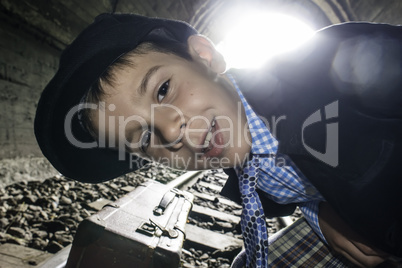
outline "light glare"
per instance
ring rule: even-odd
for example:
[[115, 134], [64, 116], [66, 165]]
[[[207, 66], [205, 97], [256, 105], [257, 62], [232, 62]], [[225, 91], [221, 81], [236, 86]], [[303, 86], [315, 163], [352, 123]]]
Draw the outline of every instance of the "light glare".
[[271, 57], [276, 54], [291, 50], [309, 39], [314, 33], [312, 29], [304, 23], [292, 17], [286, 15], [257, 12], [244, 17], [229, 31], [222, 42], [217, 45], [217, 49], [223, 54], [229, 68], [258, 68], [263, 64]]

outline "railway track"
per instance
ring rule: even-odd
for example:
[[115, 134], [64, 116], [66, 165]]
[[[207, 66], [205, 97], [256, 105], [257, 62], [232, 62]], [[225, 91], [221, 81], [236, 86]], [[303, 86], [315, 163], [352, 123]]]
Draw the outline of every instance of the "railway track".
[[[241, 250], [243, 243], [241, 237], [240, 225], [239, 224], [241, 211], [241, 207], [237, 204], [218, 195], [227, 178], [226, 174], [219, 170], [212, 171], [193, 172], [187, 172], [178, 176], [168, 176], [171, 178], [165, 181], [170, 188], [177, 188], [181, 190], [186, 190], [194, 195], [194, 204], [186, 226], [186, 239], [183, 245], [181, 263], [181, 267], [187, 268], [198, 267], [229, 267], [235, 255]], [[36, 262], [31, 261], [32, 266], [25, 259], [24, 267], [40, 267], [45, 268], [50, 267], [64, 268], [71, 245], [68, 245], [59, 251], [40, 264]], [[293, 217], [282, 218], [278, 219], [269, 219], [267, 223], [269, 233], [272, 234], [296, 220], [301, 215], [298, 211]], [[99, 197], [96, 201], [88, 203], [91, 207], [99, 209], [111, 200]], [[135, 186], [125, 185], [125, 191], [133, 190]], [[8, 267], [1, 264], [0, 259], [0, 267]]]
[[[219, 195], [219, 193], [226, 182], [227, 176], [223, 171], [217, 170], [203, 172], [197, 175], [191, 181], [183, 190], [187, 190], [195, 196], [193, 209], [189, 216], [189, 222], [186, 227], [187, 233], [187, 237], [183, 249], [183, 267], [229, 267], [233, 259], [240, 251], [243, 245], [240, 227], [241, 206]], [[299, 210], [291, 217], [268, 219], [267, 223], [269, 235], [273, 234], [297, 220], [301, 215]]]

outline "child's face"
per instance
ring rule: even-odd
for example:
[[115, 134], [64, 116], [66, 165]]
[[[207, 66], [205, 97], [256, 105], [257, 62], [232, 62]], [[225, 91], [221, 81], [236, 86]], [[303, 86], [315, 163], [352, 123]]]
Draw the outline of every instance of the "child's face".
[[243, 107], [236, 91], [228, 80], [221, 75], [216, 75], [204, 60], [197, 59], [191, 62], [174, 55], [155, 52], [152, 52], [135, 57], [135, 66], [119, 70], [116, 75], [117, 86], [113, 88], [106, 87], [105, 108], [100, 110], [94, 118], [95, 128], [99, 130], [100, 137], [105, 136], [108, 141], [113, 140], [119, 150], [125, 149], [142, 157], [149, 158], [175, 168], [192, 170], [197, 169], [226, 168], [235, 166], [246, 157], [250, 150], [250, 138]]

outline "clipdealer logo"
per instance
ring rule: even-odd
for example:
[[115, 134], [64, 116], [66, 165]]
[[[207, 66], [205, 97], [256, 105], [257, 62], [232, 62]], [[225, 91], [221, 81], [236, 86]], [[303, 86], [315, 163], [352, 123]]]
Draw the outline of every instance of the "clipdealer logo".
[[[118, 133], [124, 133], [127, 125], [132, 122], [137, 122], [144, 129], [150, 128], [145, 120], [139, 116], [135, 115], [126, 118], [122, 116], [106, 116], [105, 111], [107, 110], [114, 111], [115, 105], [111, 104], [106, 107], [102, 101], [99, 105], [88, 103], [75, 105], [67, 114], [64, 123], [64, 128], [65, 134], [70, 143], [79, 148], [88, 149], [98, 147], [103, 148], [107, 147], [116, 148], [119, 152], [119, 160], [125, 160], [126, 154], [126, 147], [131, 148], [139, 148], [139, 142], [131, 142], [127, 140], [125, 136], [120, 137], [116, 137], [116, 126], [118, 126]], [[313, 113], [303, 122], [301, 132], [301, 139], [303, 147], [313, 156], [319, 160], [333, 167], [337, 167], [339, 163], [339, 132], [339, 123], [334, 119], [338, 118], [339, 101], [335, 101], [318, 110]], [[72, 131], [72, 118], [83, 109], [99, 109], [99, 126], [105, 127], [104, 131], [100, 131], [98, 137], [98, 141], [86, 142], [80, 141], [75, 138]], [[325, 124], [326, 131], [325, 140], [325, 151], [321, 152], [309, 146], [306, 142], [305, 130], [310, 127], [321, 122]], [[270, 131], [272, 131], [273, 136], [276, 136], [277, 126], [279, 122], [286, 120], [286, 116], [281, 116], [278, 118], [272, 116], [272, 125], [266, 118], [261, 118]], [[234, 133], [233, 124], [230, 120], [230, 118], [221, 117], [229, 122], [230, 127], [220, 131], [228, 131], [230, 134], [230, 140], [223, 146], [234, 146], [233, 133]], [[184, 122], [184, 116], [177, 107], [165, 105], [174, 110]], [[157, 148], [168, 147], [175, 143], [159, 145], [151, 145]], [[207, 121], [209, 120], [201, 116], [197, 116], [190, 120], [202, 120]], [[190, 132], [201, 132], [205, 129], [194, 129]], [[106, 128], [106, 122], [110, 122], [107, 130]], [[183, 133], [181, 133], [178, 139], [182, 139]], [[108, 139], [104, 134], [108, 132]], [[327, 119], [331, 121], [326, 124]], [[191, 141], [190, 137], [185, 138]], [[238, 133], [239, 138], [242, 133]], [[236, 142], [241, 142], [241, 139]], [[247, 140], [251, 144], [251, 141]]]
[[[309, 116], [304, 122], [302, 126], [302, 141], [303, 145], [308, 152], [316, 158], [321, 161], [333, 167], [337, 167], [339, 163], [339, 122], [326, 123], [326, 148], [324, 153], [318, 151], [314, 149], [307, 145], [305, 141], [304, 130], [308, 127], [320, 122], [323, 121], [321, 109], [319, 109]], [[338, 101], [334, 101], [324, 107], [325, 120], [333, 119], [334, 118], [338, 118], [338, 112], [339, 106]]]

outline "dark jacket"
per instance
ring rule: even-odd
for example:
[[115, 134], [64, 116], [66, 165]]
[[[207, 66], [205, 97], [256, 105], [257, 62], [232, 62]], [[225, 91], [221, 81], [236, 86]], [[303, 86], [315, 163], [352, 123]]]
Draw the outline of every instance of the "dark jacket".
[[[306, 44], [296, 50], [281, 56], [260, 71], [232, 71], [244, 95], [257, 114], [265, 118], [271, 131], [279, 141], [279, 153], [288, 155], [301, 171], [314, 185], [345, 221], [355, 230], [386, 251], [402, 257], [402, 42], [402, 27], [379, 24], [359, 23], [347, 23], [329, 27], [320, 31]], [[271, 209], [279, 214], [289, 213], [293, 209], [268, 201], [264, 208], [268, 215]], [[232, 175], [223, 191], [227, 193], [238, 180]]]

